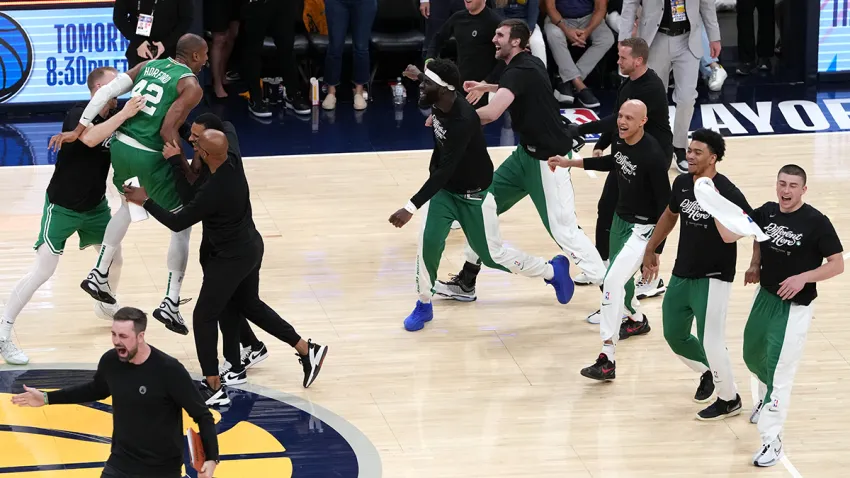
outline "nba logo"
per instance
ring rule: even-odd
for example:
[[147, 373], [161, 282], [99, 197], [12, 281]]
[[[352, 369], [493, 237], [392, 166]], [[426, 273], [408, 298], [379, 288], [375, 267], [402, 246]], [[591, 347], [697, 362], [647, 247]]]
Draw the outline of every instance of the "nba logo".
[[[566, 118], [571, 122], [579, 125], [599, 120], [598, 115], [593, 110], [585, 108], [579, 108], [577, 109], [561, 109], [560, 112], [562, 116]], [[600, 135], [596, 134], [585, 135], [585, 139], [590, 139], [597, 140]]]
[[604, 300], [606, 301], [610, 301], [610, 292], [605, 292], [604, 295]]

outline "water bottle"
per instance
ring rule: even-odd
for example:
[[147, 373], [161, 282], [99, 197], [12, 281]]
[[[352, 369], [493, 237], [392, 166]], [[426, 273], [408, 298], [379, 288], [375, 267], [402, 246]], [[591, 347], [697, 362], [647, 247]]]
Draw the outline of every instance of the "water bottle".
[[396, 83], [393, 86], [393, 100], [394, 104], [399, 105], [404, 104], [404, 88], [402, 84], [402, 80], [399, 76]]

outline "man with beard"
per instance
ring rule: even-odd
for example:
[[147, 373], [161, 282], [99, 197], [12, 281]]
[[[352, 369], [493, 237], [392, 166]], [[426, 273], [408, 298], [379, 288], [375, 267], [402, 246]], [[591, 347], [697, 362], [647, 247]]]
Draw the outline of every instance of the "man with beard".
[[23, 386], [25, 392], [11, 397], [14, 404], [26, 407], [39, 407], [51, 404], [77, 404], [102, 400], [112, 396], [113, 426], [111, 453], [100, 478], [177, 478], [182, 476], [183, 454], [183, 436], [182, 409], [186, 411], [198, 425], [206, 459], [198, 478], [212, 478], [219, 455], [217, 438], [213, 416], [206, 406], [195, 384], [184, 367], [176, 359], [149, 345], [145, 339], [147, 316], [139, 309], [124, 306], [114, 314], [111, 332], [114, 349], [107, 352], [101, 357], [92, 381], [80, 385], [49, 392]]
[[558, 301], [562, 304], [568, 303], [575, 287], [569, 275], [569, 263], [563, 255], [557, 256], [550, 262], [504, 246], [500, 236], [496, 203], [491, 185], [493, 181], [493, 167], [476, 111], [460, 93], [461, 84], [459, 69], [449, 60], [432, 60], [428, 65], [423, 76], [415, 66], [409, 66], [404, 75], [421, 79], [419, 107], [432, 108], [435, 145], [430, 164], [430, 177], [405, 206], [391, 215], [388, 222], [399, 228], [406, 224], [417, 210], [422, 210], [423, 217], [418, 248], [416, 285], [419, 299], [414, 310], [404, 321], [405, 330], [412, 331], [423, 329], [425, 323], [433, 319], [431, 299], [439, 265], [452, 222], [456, 220], [460, 223], [471, 249], [489, 267], [530, 277], [541, 278], [554, 287]]

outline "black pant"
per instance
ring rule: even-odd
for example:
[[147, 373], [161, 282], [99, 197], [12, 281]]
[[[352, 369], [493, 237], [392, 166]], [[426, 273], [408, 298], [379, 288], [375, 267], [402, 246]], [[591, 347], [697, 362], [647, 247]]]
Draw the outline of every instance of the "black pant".
[[[739, 59], [743, 62], [751, 62], [756, 60], [756, 53], [759, 58], [769, 58], [773, 56], [775, 44], [775, 19], [774, 0], [736, 0]], [[754, 29], [754, 12], [758, 8], [758, 40], [756, 46], [756, 35]]]
[[155, 476], [141, 475], [135, 475], [127, 474], [115, 468], [108, 464], [106, 464], [101, 474], [101, 478], [180, 478], [181, 474], [179, 470], [172, 475], [159, 475]]
[[[222, 333], [223, 351], [223, 356], [231, 365], [232, 370], [237, 371], [242, 369], [241, 362], [241, 347], [253, 348], [261, 343], [250, 326], [249, 321], [238, 310], [234, 310], [238, 321], [238, 326], [235, 331], [231, 325], [219, 320], [219, 326]], [[229, 313], [234, 314], [231, 310]]]
[[[293, 347], [300, 341], [300, 337], [291, 326], [259, 298], [259, 276], [264, 250], [262, 238], [258, 233], [252, 242], [223, 251], [209, 254], [203, 265], [203, 282], [193, 314], [193, 328], [199, 361], [204, 376], [218, 376], [217, 344], [218, 340], [218, 322], [220, 321], [226, 336], [239, 336], [240, 314], [273, 336]], [[230, 345], [226, 345], [225, 356], [229, 356], [238, 362], [238, 341], [231, 341]], [[235, 357], [233, 349], [235, 344], [237, 351]]]
[[282, 72], [283, 85], [290, 97], [301, 91], [294, 48], [295, 24], [297, 17], [297, 2], [289, 0], [269, 0], [268, 2], [260, 0], [246, 3], [243, 14], [245, 25], [242, 32], [244, 49], [242, 57], [244, 78], [248, 84], [251, 101], [256, 102], [264, 97], [260, 85], [262, 61], [261, 54], [266, 33], [270, 33], [274, 41], [278, 58], [278, 67]]

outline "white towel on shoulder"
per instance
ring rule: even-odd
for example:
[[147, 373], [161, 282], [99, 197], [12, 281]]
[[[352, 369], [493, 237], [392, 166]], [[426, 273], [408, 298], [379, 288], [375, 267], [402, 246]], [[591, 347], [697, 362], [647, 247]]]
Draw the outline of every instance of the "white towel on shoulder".
[[759, 243], [770, 239], [749, 216], [737, 205], [720, 195], [711, 179], [703, 177], [698, 179], [695, 184], [694, 191], [697, 200], [701, 208], [718, 220], [721, 224], [734, 233], [743, 236], [754, 236]]

